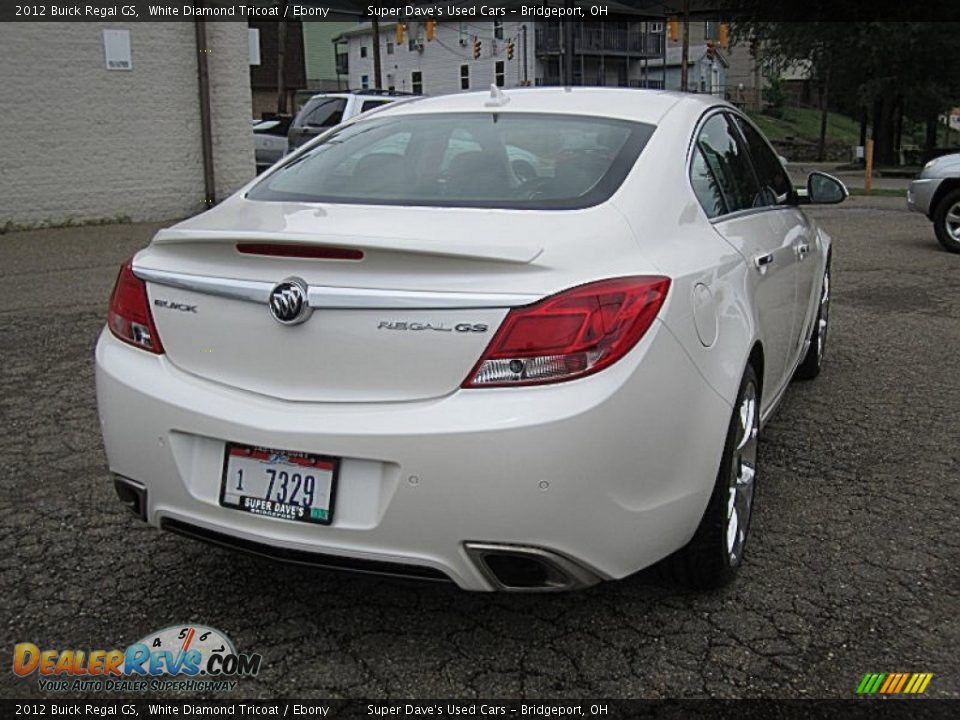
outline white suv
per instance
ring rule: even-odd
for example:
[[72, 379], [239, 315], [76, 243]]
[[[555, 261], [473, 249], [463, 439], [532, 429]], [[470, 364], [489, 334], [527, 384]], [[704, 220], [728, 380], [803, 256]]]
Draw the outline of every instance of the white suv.
[[288, 132], [289, 151], [296, 149], [321, 133], [357, 115], [398, 100], [409, 95], [381, 90], [361, 90], [318, 94], [311, 97], [303, 106], [295, 117]]

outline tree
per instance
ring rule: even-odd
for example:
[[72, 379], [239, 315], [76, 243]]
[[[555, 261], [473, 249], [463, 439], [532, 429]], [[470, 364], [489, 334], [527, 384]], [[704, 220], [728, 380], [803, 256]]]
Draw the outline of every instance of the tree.
[[762, 44], [764, 56], [772, 66], [781, 69], [800, 63], [808, 64], [811, 79], [817, 84], [821, 110], [821, 147], [824, 141], [827, 107], [833, 106], [853, 116], [866, 109], [870, 116], [877, 163], [895, 163], [905, 113], [930, 121], [960, 96], [960, 43], [956, 42], [957, 30], [952, 23], [896, 22], [817, 23], [813, 22], [739, 22], [733, 28], [736, 41], [757, 40]]

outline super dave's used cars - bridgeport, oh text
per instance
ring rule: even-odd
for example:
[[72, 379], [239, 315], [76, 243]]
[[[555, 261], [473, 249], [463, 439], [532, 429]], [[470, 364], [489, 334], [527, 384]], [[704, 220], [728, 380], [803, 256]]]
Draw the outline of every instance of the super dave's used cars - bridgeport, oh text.
[[847, 189], [828, 174], [811, 174], [804, 192], [794, 190], [780, 160], [753, 124], [735, 108], [712, 97], [637, 90], [546, 88], [504, 92], [490, 91], [398, 103], [323, 133], [215, 208], [161, 231], [121, 268], [96, 351], [97, 395], [108, 461], [120, 497], [150, 524], [190, 537], [287, 561], [453, 582], [469, 590], [564, 590], [624, 577], [660, 561], [693, 587], [712, 588], [729, 581], [743, 561], [758, 471], [757, 436], [794, 377], [812, 378], [821, 371], [829, 322], [831, 240], [801, 209], [806, 202], [842, 202]]

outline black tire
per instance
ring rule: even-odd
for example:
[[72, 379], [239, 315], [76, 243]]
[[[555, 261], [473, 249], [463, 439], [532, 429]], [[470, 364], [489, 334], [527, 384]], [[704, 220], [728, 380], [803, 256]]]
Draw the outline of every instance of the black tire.
[[[711, 590], [724, 586], [732, 580], [742, 563], [752, 512], [756, 477], [757, 437], [759, 432], [760, 386], [753, 367], [749, 366], [745, 370], [727, 432], [724, 449], [714, 488], [704, 515], [691, 541], [666, 561], [665, 568], [675, 581], [697, 590]], [[739, 495], [741, 489], [747, 491], [744, 496]], [[730, 512], [735, 503], [736, 513]], [[748, 484], [742, 481], [749, 477]]]
[[960, 187], [947, 193], [937, 204], [932, 217], [936, 236], [942, 247], [951, 252], [960, 253]]
[[795, 371], [794, 377], [801, 380], [810, 380], [815, 378], [820, 374], [823, 364], [828, 336], [831, 283], [831, 276], [830, 259], [828, 258], [827, 264], [821, 284], [820, 297], [817, 314], [811, 334], [809, 347], [803, 360]]

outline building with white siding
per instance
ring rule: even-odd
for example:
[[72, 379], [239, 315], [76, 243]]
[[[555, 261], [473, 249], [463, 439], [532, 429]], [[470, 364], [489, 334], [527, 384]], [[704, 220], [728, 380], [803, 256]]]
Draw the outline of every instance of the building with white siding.
[[[705, 44], [691, 45], [688, 50], [687, 92], [715, 95], [722, 98], [727, 96], [727, 72], [729, 65], [724, 53]], [[661, 78], [656, 86], [674, 90], [682, 89], [682, 47], [667, 47], [664, 58], [652, 59], [649, 64], [651, 77]]]
[[[506, 88], [537, 85], [558, 85], [564, 83], [562, 61], [565, 38], [561, 23], [534, 21], [478, 21], [464, 22], [436, 22], [432, 41], [425, 23], [406, 22], [404, 42], [397, 43], [396, 22], [380, 23], [382, 86], [386, 89], [435, 95], [487, 88], [493, 83]], [[637, 16], [624, 16], [628, 19], [573, 23], [574, 62], [572, 84], [630, 87], [660, 87], [661, 73], [655, 76], [650, 73], [651, 60], [661, 57], [664, 50], [664, 24]], [[341, 70], [349, 79], [348, 86], [354, 89], [375, 87], [372, 45], [373, 32], [369, 21], [341, 34]], [[474, 56], [477, 41], [479, 45], [479, 57]]]

